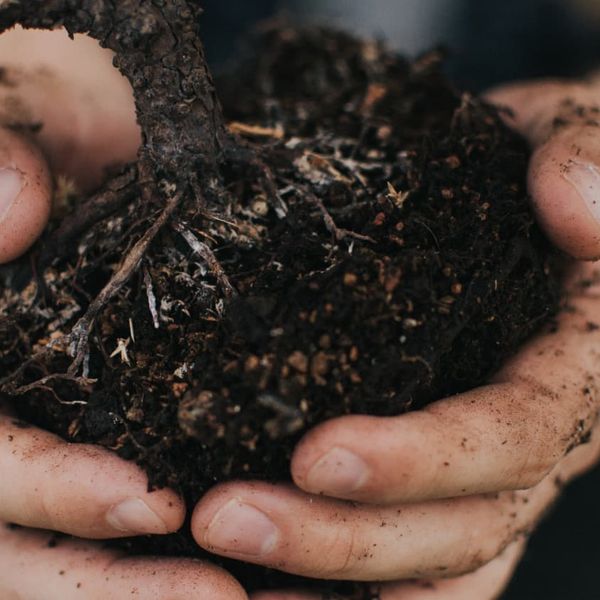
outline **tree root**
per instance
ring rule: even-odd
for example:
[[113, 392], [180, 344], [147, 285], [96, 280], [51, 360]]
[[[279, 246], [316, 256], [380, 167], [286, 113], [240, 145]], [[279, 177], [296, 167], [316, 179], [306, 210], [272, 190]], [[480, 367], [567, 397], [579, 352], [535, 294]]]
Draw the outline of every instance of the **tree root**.
[[[37, 388], [47, 388], [46, 383], [54, 379], [64, 379], [86, 384], [90, 381], [87, 377], [87, 370], [86, 365], [89, 354], [89, 338], [95, 319], [101, 311], [115, 296], [129, 280], [139, 267], [150, 245], [162, 228], [167, 222], [181, 202], [183, 194], [179, 192], [170, 197], [159, 216], [141, 238], [134, 245], [110, 280], [90, 304], [85, 313], [76, 323], [69, 334], [60, 337], [50, 342], [12, 373], [0, 380], [0, 392], [8, 392], [12, 394], [20, 395]], [[73, 360], [66, 374], [54, 374], [40, 379], [20, 388], [15, 388], [14, 384], [28, 368], [35, 364], [43, 362], [57, 347], [66, 348]], [[83, 364], [83, 377], [76, 377], [77, 372]]]
[[110, 180], [104, 188], [85, 202], [63, 220], [61, 224], [52, 234], [47, 241], [41, 253], [38, 264], [40, 272], [50, 265], [54, 260], [66, 257], [70, 252], [74, 242], [93, 225], [115, 213], [120, 208], [132, 200], [137, 190], [136, 182], [137, 170], [133, 164], [115, 178]]
[[79, 319], [68, 338], [69, 353], [74, 359], [68, 371], [69, 375], [73, 376], [84, 362], [88, 352], [89, 338], [94, 321], [100, 312], [123, 287], [138, 268], [151, 243], [179, 205], [183, 193], [175, 193], [169, 200], [158, 218], [137, 243], [131, 249], [114, 275], [89, 306], [84, 316]]

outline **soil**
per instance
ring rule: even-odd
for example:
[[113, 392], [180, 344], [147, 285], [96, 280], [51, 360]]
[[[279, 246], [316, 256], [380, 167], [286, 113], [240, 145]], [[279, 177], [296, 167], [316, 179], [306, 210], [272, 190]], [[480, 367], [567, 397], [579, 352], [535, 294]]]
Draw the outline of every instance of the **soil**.
[[[255, 44], [256, 54], [217, 85], [232, 144], [220, 144], [217, 172], [202, 162], [186, 164], [186, 172], [167, 152], [160, 174], [148, 160], [127, 168], [60, 223], [54, 222], [33, 252], [16, 267], [0, 269], [0, 398], [10, 399], [21, 417], [73, 441], [98, 443], [143, 466], [153, 486], [170, 486], [182, 492], [190, 506], [214, 483], [235, 478], [289, 480], [289, 458], [301, 434], [323, 420], [349, 413], [396, 415], [480, 384], [558, 309], [559, 287], [550, 247], [533, 221], [524, 184], [528, 155], [525, 143], [503, 125], [496, 110], [481, 100], [455, 90], [442, 74], [439, 51], [409, 62], [378, 44], [323, 29], [300, 30], [279, 24], [265, 28]], [[131, 541], [134, 551], [198, 554], [186, 532], [173, 536]], [[289, 584], [293, 577], [230, 561], [227, 565], [248, 588]], [[377, 597], [376, 592], [350, 586], [356, 598]], [[162, 194], [148, 193], [146, 177], [159, 181]]]

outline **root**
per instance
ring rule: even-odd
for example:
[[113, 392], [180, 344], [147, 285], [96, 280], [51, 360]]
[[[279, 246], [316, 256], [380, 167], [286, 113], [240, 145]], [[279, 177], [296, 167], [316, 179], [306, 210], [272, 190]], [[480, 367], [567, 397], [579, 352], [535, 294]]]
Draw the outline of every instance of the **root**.
[[217, 280], [224, 294], [229, 298], [237, 294], [237, 292], [230, 282], [222, 266], [210, 248], [198, 239], [190, 230], [185, 228], [181, 223], [173, 223], [173, 227], [185, 240], [195, 253], [199, 255], [207, 264], [209, 268]]
[[[48, 356], [53, 353], [55, 348], [64, 344], [68, 340], [68, 336], [65, 336], [51, 341], [46, 346], [20, 365], [17, 369], [4, 378], [0, 379], [0, 392], [10, 394], [14, 394], [14, 388], [12, 384], [30, 367], [41, 362]], [[32, 384], [39, 383], [43, 386], [42, 379]]]
[[56, 259], [64, 258], [70, 253], [74, 241], [95, 224], [111, 215], [134, 198], [136, 191], [136, 168], [131, 165], [126, 171], [109, 181], [105, 188], [89, 199], [63, 220], [58, 229], [54, 231], [47, 241], [39, 259], [40, 272], [47, 267]]
[[323, 216], [324, 223], [327, 229], [333, 236], [336, 242], [340, 242], [346, 238], [350, 238], [364, 242], [375, 244], [375, 240], [368, 236], [346, 229], [338, 227], [329, 211], [321, 199], [316, 196], [309, 187], [288, 179], [284, 179], [292, 189], [301, 191], [303, 196], [317, 207]]
[[155, 329], [159, 329], [160, 325], [157, 307], [157, 303], [152, 280], [148, 269], [144, 267], [143, 275], [144, 283], [148, 300], [148, 304], [150, 312], [152, 317], [153, 323]]
[[87, 377], [74, 377], [69, 375], [59, 374], [53, 374], [27, 385], [18, 388], [12, 391], [12, 394], [16, 396], [27, 394], [27, 393], [36, 389], [42, 390], [52, 393], [59, 403], [66, 405], [86, 405], [88, 402], [79, 400], [73, 401], [66, 401], [59, 398], [53, 388], [47, 385], [49, 383], [56, 380], [66, 381], [70, 381], [81, 387], [88, 387], [96, 382], [96, 380], [85, 378]]
[[375, 244], [375, 239], [368, 236], [357, 233], [337, 226], [333, 218], [320, 198], [311, 193], [307, 190], [304, 191], [306, 195], [319, 209], [322, 213], [325, 225], [328, 230], [334, 237], [337, 242], [341, 241], [348, 237], [358, 240]]
[[122, 288], [138, 268], [151, 243], [178, 206], [182, 197], [182, 193], [178, 193], [169, 199], [161, 214], [153, 224], [133, 247], [123, 261], [118, 270], [107, 284], [89, 306], [84, 316], [79, 319], [68, 338], [69, 352], [74, 359], [68, 371], [69, 375], [73, 376], [84, 362], [88, 349], [89, 336], [94, 322], [99, 313]]
[[[46, 383], [54, 379], [64, 379], [86, 384], [91, 383], [87, 376], [87, 365], [89, 354], [89, 338], [95, 319], [101, 311], [123, 287], [137, 270], [151, 243], [179, 205], [182, 197], [182, 193], [177, 193], [168, 200], [160, 215], [153, 224], [129, 252], [114, 275], [89, 306], [86, 312], [78, 321], [69, 334], [53, 340], [11, 374], [0, 380], [0, 391], [7, 391], [13, 394], [20, 395], [37, 388], [48, 389]], [[73, 360], [66, 375], [51, 375], [15, 390], [12, 384], [31, 366], [44, 361], [56, 348], [66, 346]], [[83, 364], [84, 376], [80, 378], [76, 378], [76, 373]]]
[[284, 218], [288, 211], [287, 207], [279, 195], [273, 172], [270, 166], [259, 156], [254, 148], [245, 147], [240, 144], [238, 140], [232, 140], [239, 143], [230, 143], [225, 152], [225, 160], [233, 165], [244, 168], [251, 168], [258, 172], [264, 185], [264, 190], [267, 196], [267, 200], [280, 218]]

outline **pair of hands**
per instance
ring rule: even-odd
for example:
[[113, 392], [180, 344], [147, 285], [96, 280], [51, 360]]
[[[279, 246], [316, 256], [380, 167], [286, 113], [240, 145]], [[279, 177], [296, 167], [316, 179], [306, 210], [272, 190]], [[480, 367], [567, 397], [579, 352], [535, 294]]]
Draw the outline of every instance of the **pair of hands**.
[[[530, 343], [485, 387], [438, 402], [422, 411], [393, 418], [349, 416], [316, 427], [299, 444], [291, 464], [295, 486], [234, 482], [215, 487], [195, 507], [191, 529], [199, 545], [216, 553], [312, 577], [380, 581], [382, 600], [487, 600], [496, 597], [510, 577], [532, 528], [558, 495], [563, 484], [595, 464], [600, 456], [600, 438], [596, 424], [600, 401], [600, 329], [600, 277], [592, 263], [577, 262], [569, 284], [570, 300], [556, 333], [543, 333]], [[147, 478], [137, 467], [98, 447], [68, 444], [55, 436], [13, 420], [6, 406], [0, 415], [0, 521], [22, 525], [23, 529], [0, 528], [0, 595], [4, 598], [67, 600], [72, 598], [245, 599], [247, 594], [230, 576], [214, 566], [194, 560], [123, 557], [86, 540], [176, 531], [182, 524], [186, 507], [170, 489], [147, 493]], [[34, 140], [0, 128], [0, 262], [11, 260], [26, 250], [43, 228], [50, 209], [51, 173], [75, 178], [82, 190], [97, 186], [108, 163], [132, 160], [140, 141], [127, 84], [110, 66], [110, 57], [85, 37], [71, 42], [59, 32], [14, 32], [0, 37], [2, 63], [16, 66], [26, 57], [27, 71], [8, 70], [0, 87], [0, 118], [4, 124], [26, 120], [45, 124]], [[600, 257], [600, 135], [593, 107], [600, 101], [600, 83], [532, 83], [492, 91], [491, 98], [516, 110], [508, 122], [525, 135], [534, 147], [529, 184], [539, 218], [554, 243], [577, 259]], [[311, 592], [257, 592], [252, 600], [318, 600]], [[66, 532], [82, 539], [49, 544], [50, 535], [32, 529]], [[563, 102], [566, 97], [587, 110]]]

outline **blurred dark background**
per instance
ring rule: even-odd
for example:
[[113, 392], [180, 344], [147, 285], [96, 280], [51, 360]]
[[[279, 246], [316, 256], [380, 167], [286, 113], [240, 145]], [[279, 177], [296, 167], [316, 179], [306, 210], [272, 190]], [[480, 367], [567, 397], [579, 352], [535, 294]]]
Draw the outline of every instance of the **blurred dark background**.
[[369, 0], [203, 0], [207, 11], [204, 20], [206, 45], [215, 68], [234, 58], [238, 50], [236, 43], [259, 20], [279, 15], [294, 19], [339, 27], [361, 34], [385, 39], [390, 45], [407, 54], [416, 55], [441, 42], [452, 51], [447, 67], [452, 76], [461, 86], [474, 90], [480, 90], [498, 83], [515, 79], [548, 76], [578, 76], [600, 65], [600, 0]]
[[[415, 55], [441, 42], [452, 51], [447, 66], [449, 74], [462, 87], [477, 91], [510, 80], [540, 77], [576, 77], [600, 66], [600, 0], [286, 0], [204, 0], [206, 11], [204, 23], [207, 51], [215, 69], [234, 59], [239, 51], [236, 42], [260, 20], [277, 15], [344, 28], [362, 34], [386, 39], [392, 46], [405, 53]], [[503, 599], [509, 600], [600, 600], [600, 581], [596, 571], [600, 562], [600, 467], [572, 485], [549, 517], [533, 537], [523, 561]]]

